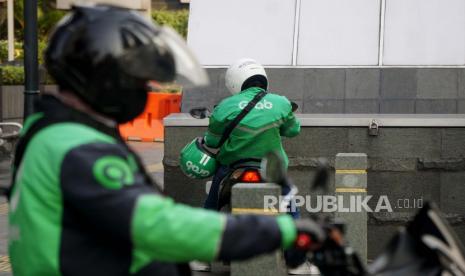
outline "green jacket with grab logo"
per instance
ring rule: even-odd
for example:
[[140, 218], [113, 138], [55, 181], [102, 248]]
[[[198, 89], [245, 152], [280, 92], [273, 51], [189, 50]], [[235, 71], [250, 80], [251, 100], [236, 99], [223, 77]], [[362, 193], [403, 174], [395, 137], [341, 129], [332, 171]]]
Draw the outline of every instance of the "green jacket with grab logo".
[[[240, 160], [248, 158], [255, 158], [260, 159], [267, 153], [271, 151], [275, 151], [279, 152], [288, 164], [288, 159], [282, 145], [282, 136], [287, 137], [294, 137], [300, 133], [300, 123], [295, 117], [292, 110], [291, 104], [286, 97], [270, 93], [267, 93], [263, 99], [257, 103], [254, 109], [249, 112], [234, 129], [229, 138], [222, 146], [216, 159], [223, 165], [228, 165]], [[259, 92], [264, 91], [261, 88], [253, 87], [225, 99], [216, 107], [210, 119], [208, 130], [205, 135], [205, 142], [208, 147], [216, 148], [226, 127]]]

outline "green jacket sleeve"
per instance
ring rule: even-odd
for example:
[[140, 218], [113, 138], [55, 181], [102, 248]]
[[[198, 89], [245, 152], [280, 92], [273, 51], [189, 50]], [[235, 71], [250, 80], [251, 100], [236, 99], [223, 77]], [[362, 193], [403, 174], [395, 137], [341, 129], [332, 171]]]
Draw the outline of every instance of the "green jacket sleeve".
[[289, 137], [289, 138], [297, 136], [300, 132], [300, 123], [297, 119], [292, 111], [291, 111], [285, 119], [283, 124], [280, 128], [280, 132], [281, 136]]
[[273, 251], [280, 248], [288, 248], [294, 243], [297, 232], [292, 218], [286, 214], [277, 217], [249, 215], [227, 216], [215, 212], [174, 203], [171, 199], [155, 195], [144, 195], [139, 197], [133, 216], [132, 233], [133, 243], [135, 247], [133, 269], [134, 273], [153, 260], [172, 262], [184, 262], [192, 260], [211, 261], [216, 259], [224, 261], [241, 260]]
[[215, 259], [231, 260], [244, 258], [272, 251], [289, 245], [295, 237], [295, 227], [291, 219], [262, 216], [229, 216], [211, 211], [175, 203], [172, 199], [162, 196], [151, 186], [146, 183], [146, 179], [134, 162], [132, 154], [122, 147], [114, 144], [96, 143], [81, 146], [70, 151], [63, 160], [61, 176], [63, 200], [78, 213], [82, 223], [93, 226], [96, 236], [102, 237], [108, 242], [121, 244], [132, 249], [131, 273], [136, 273], [154, 261], [173, 262], [184, 262], [192, 260], [211, 261]]
[[226, 217], [216, 212], [195, 208], [180, 204], [175, 204], [171, 199], [156, 195], [143, 195], [138, 198], [134, 212], [132, 224], [132, 236], [136, 252], [136, 258], [141, 258], [142, 262], [144, 258], [165, 261], [185, 262], [193, 259], [207, 261], [211, 261], [218, 255], [221, 239], [226, 223]]
[[152, 260], [171, 261], [182, 262], [192, 260], [211, 261], [217, 259], [228, 261], [244, 259], [281, 248], [288, 248], [294, 241], [296, 237], [296, 231], [293, 220], [290, 216], [284, 215], [276, 217], [248, 215], [234, 216], [227, 216], [211, 211], [190, 207], [180, 204], [176, 204], [170, 199], [154, 195], [144, 195], [139, 198], [135, 209], [132, 228], [133, 241], [137, 250], [135, 258], [140, 258], [141, 264], [145, 263], [143, 259]]

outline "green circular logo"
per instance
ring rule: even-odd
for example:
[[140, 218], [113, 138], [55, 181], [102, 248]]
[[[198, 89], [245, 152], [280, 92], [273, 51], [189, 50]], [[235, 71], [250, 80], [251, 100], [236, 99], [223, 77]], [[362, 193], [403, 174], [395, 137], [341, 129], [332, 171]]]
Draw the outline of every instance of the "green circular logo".
[[108, 156], [98, 159], [95, 163], [93, 169], [93, 173], [95, 178], [100, 184], [106, 188], [111, 189], [121, 189], [125, 185], [132, 185], [134, 182], [134, 178], [133, 173], [130, 168], [126, 160], [122, 158], [114, 156]]

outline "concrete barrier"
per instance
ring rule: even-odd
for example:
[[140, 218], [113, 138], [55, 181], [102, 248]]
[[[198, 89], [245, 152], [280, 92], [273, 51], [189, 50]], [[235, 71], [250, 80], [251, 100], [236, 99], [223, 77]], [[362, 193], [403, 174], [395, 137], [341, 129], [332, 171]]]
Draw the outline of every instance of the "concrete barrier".
[[[274, 215], [278, 213], [265, 212], [264, 207], [264, 200], [265, 196], [270, 196], [279, 197], [281, 194], [281, 188], [275, 184], [235, 184], [232, 189], [231, 205], [233, 214], [245, 214], [249, 213], [270, 215]], [[264, 255], [245, 261], [231, 263], [231, 276], [255, 276], [259, 275], [268, 276], [282, 276], [287, 275], [286, 268], [282, 252], [281, 251], [277, 251], [270, 254]]]
[[[376, 198], [386, 194], [392, 201], [394, 209], [392, 213], [368, 213], [368, 259], [377, 255], [398, 228], [406, 223], [418, 210], [418, 199], [434, 200], [445, 213], [457, 235], [465, 242], [465, 206], [463, 196], [465, 192], [465, 148], [462, 143], [465, 139], [465, 115], [430, 115], [348, 114], [297, 114], [297, 118], [301, 121], [302, 129], [300, 135], [291, 139], [284, 138], [283, 143], [289, 158], [289, 173], [303, 196], [309, 195], [311, 181], [320, 158], [326, 158], [333, 170], [335, 165], [335, 157], [338, 153], [363, 152], [368, 155], [368, 193]], [[209, 119], [202, 120], [194, 119], [187, 114], [173, 114], [165, 119], [164, 176], [165, 192], [179, 201], [195, 206], [202, 206], [205, 196], [205, 180], [192, 180], [183, 175], [179, 167], [179, 154], [182, 148], [195, 137], [205, 134]], [[370, 135], [369, 126], [374, 118], [379, 127], [377, 136]], [[331, 192], [335, 190], [335, 174], [332, 170], [329, 188]], [[302, 217], [310, 216], [303, 208]]]
[[354, 248], [364, 262], [366, 263], [367, 259], [367, 212], [362, 208], [358, 209], [357, 203], [367, 195], [367, 167], [368, 169], [367, 155], [363, 153], [340, 153], [336, 155], [335, 166], [335, 193], [338, 198], [338, 201], [343, 200], [345, 210], [338, 209], [334, 216], [343, 220], [347, 226], [346, 238], [350, 246]]

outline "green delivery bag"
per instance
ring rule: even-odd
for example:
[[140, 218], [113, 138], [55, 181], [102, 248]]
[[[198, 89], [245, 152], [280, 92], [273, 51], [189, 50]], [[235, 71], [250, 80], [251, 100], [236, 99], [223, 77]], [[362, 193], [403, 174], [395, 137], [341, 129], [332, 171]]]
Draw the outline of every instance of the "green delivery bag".
[[183, 148], [180, 155], [180, 165], [181, 169], [185, 175], [191, 178], [198, 179], [202, 179], [207, 178], [213, 175], [218, 167], [218, 163], [215, 157], [215, 154], [208, 150], [204, 144], [202, 137], [197, 137]]

